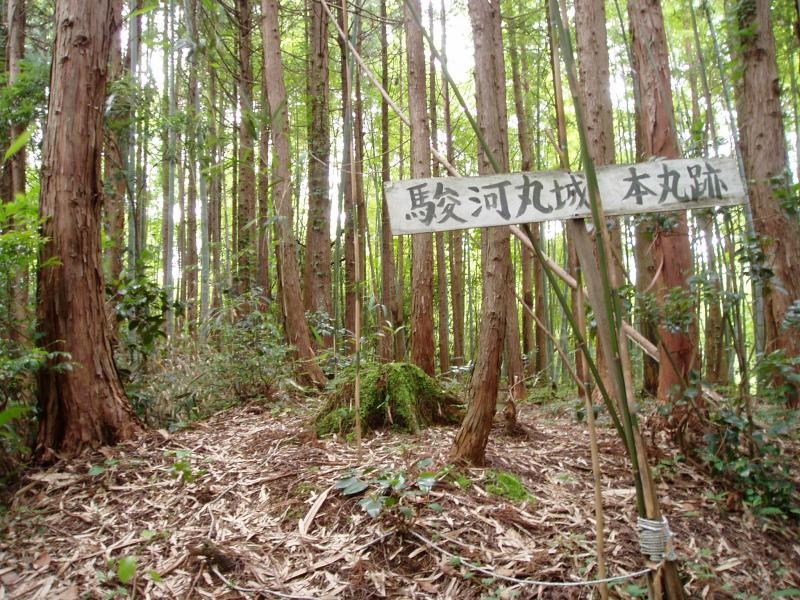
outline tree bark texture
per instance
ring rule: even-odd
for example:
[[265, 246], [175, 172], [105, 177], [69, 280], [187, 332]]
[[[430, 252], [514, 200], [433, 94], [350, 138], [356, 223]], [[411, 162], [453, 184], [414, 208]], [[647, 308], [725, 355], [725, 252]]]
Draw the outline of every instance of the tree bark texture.
[[[518, 23], [514, 23], [509, 29], [510, 40], [509, 47], [509, 55], [511, 63], [513, 96], [515, 111], [517, 118], [517, 135], [521, 156], [521, 162], [520, 167], [523, 172], [533, 170], [533, 153], [527, 112], [520, 70], [520, 59]], [[520, 257], [522, 277], [522, 300], [528, 310], [523, 310], [522, 333], [522, 350], [529, 360], [529, 371], [533, 371], [534, 362], [533, 357], [535, 349], [534, 327], [539, 328], [534, 323], [534, 276], [533, 267], [534, 255], [526, 246], [520, 246]]]
[[[398, 306], [396, 294], [396, 277], [394, 261], [394, 244], [389, 219], [389, 213], [384, 191], [382, 192], [381, 213], [381, 302], [383, 306], [382, 318], [378, 328], [380, 333], [379, 346], [379, 356], [382, 361], [389, 362], [396, 356], [395, 330], [399, 323]], [[381, 98], [381, 167], [382, 181], [389, 181], [391, 176], [390, 170], [389, 107], [386, 98]], [[381, 26], [381, 83], [385, 90], [389, 90], [389, 67], [387, 37], [386, 8], [386, 0], [381, 0], [380, 6]]]
[[300, 277], [292, 228], [293, 219], [290, 159], [288, 105], [281, 56], [277, 0], [262, 0], [262, 30], [267, 88], [275, 164], [273, 186], [274, 202], [278, 218], [276, 224], [281, 292], [283, 297], [282, 305], [284, 313], [287, 338], [288, 343], [295, 346], [307, 377], [313, 385], [322, 386], [328, 381], [316, 362], [311, 343], [310, 334], [305, 317], [300, 286]]
[[[119, 281], [123, 268], [123, 256], [125, 249], [125, 240], [124, 235], [125, 217], [126, 179], [124, 157], [127, 153], [127, 131], [120, 128], [120, 123], [131, 117], [129, 111], [117, 112], [112, 105], [112, 115], [109, 119], [110, 125], [106, 131], [104, 165], [105, 192], [104, 199], [105, 229], [110, 245], [106, 251], [106, 266], [105, 273], [109, 282]], [[116, 32], [112, 37], [109, 64], [109, 81], [115, 81], [122, 77], [125, 69], [122, 59], [120, 32]]]
[[[330, 129], [329, 104], [328, 31], [328, 18], [320, 2], [312, 0], [310, 4], [311, 10], [311, 23], [308, 66], [308, 100], [309, 104], [308, 157], [309, 198], [308, 221], [306, 232], [306, 252], [304, 266], [304, 303], [306, 310], [333, 316], [333, 306], [331, 280], [331, 249], [330, 226], [331, 203], [329, 193]], [[330, 336], [326, 336], [325, 343], [330, 344]]]
[[[344, 325], [350, 336], [347, 341], [349, 348], [353, 347], [357, 298], [357, 283], [355, 279], [356, 268], [355, 259], [356, 205], [353, 172], [353, 130], [354, 126], [352, 92], [352, 76], [348, 62], [349, 50], [346, 41], [338, 37], [340, 52], [340, 73], [342, 92], [343, 149], [341, 171], [341, 187], [343, 199], [344, 214]], [[349, 32], [347, 0], [343, 0], [338, 12], [339, 25], [343, 31]]]
[[253, 115], [252, 27], [253, 22], [251, 0], [236, 0], [236, 11], [239, 30], [239, 63], [238, 84], [239, 106], [238, 188], [237, 221], [237, 271], [234, 290], [240, 295], [249, 291], [253, 282], [253, 267], [257, 226], [255, 220], [256, 213], [255, 162], [254, 145], [255, 129]]
[[212, 108], [210, 123], [211, 130], [210, 134], [213, 141], [211, 152], [211, 164], [215, 167], [211, 172], [210, 176], [209, 205], [208, 209], [211, 276], [213, 283], [211, 290], [211, 309], [219, 309], [222, 304], [222, 261], [221, 256], [222, 246], [221, 233], [222, 211], [221, 191], [222, 179], [217, 168], [220, 162], [220, 140], [222, 111], [217, 108], [217, 79], [214, 73], [209, 72], [209, 104]]
[[[197, 226], [198, 168], [198, 150], [203, 151], [198, 146], [198, 137], [196, 132], [201, 114], [195, 111], [199, 94], [197, 49], [190, 58], [187, 88], [187, 110], [189, 114], [189, 125], [186, 138], [188, 179], [186, 199], [187, 203], [185, 223], [185, 261], [183, 265], [183, 276], [186, 283], [186, 323], [189, 334], [193, 336], [196, 330], [198, 315], [198, 271]], [[187, 4], [190, 13], [187, 17], [187, 21], [191, 21], [193, 29], [196, 24], [196, 5], [194, 0], [190, 0]]]
[[[769, 260], [768, 265], [772, 272], [772, 279], [765, 283], [764, 308], [765, 314], [766, 352], [783, 349], [791, 356], [800, 354], [800, 335], [795, 327], [783, 327], [784, 318], [792, 304], [800, 299], [800, 221], [783, 211], [775, 192], [786, 185], [786, 147], [780, 99], [780, 84], [777, 67], [775, 42], [771, 21], [769, 0], [747, 0], [737, 4], [737, 14], [740, 31], [740, 46], [744, 68], [737, 92], [737, 105], [739, 117], [741, 146], [756, 232], [762, 237]], [[798, 391], [795, 387], [791, 403], [798, 404]]]
[[[452, 317], [453, 347], [452, 364], [457, 366], [463, 364], [465, 359], [464, 332], [465, 315], [464, 310], [464, 288], [465, 284], [463, 263], [462, 230], [449, 231], [448, 240], [449, 244], [450, 286], [450, 293], [452, 308]], [[454, 147], [451, 114], [449, 84], [445, 78], [442, 84], [443, 108], [443, 116], [446, 145], [446, 157], [451, 165], [455, 165], [455, 151]], [[442, 0], [440, 13], [441, 35], [441, 50], [443, 65], [447, 65], [446, 10], [444, 0]]]
[[[173, 257], [174, 225], [173, 212], [175, 197], [175, 183], [177, 152], [177, 137], [175, 117], [177, 111], [176, 104], [176, 82], [175, 59], [173, 54], [164, 52], [164, 61], [166, 108], [168, 123], [163, 134], [164, 161], [168, 166], [163, 177], [162, 232], [162, 248], [163, 286], [170, 302], [174, 299], [173, 282]], [[170, 44], [174, 38], [175, 30], [174, 0], [164, 4], [165, 32], [164, 38], [165, 44]], [[175, 325], [175, 317], [172, 310], [167, 309], [165, 326], [167, 337], [173, 336]]]
[[[436, 261], [436, 283], [437, 291], [436, 295], [438, 314], [437, 322], [439, 369], [440, 373], [445, 374], [450, 370], [449, 345], [449, 318], [447, 272], [447, 261], [445, 249], [445, 232], [437, 232], [434, 237]], [[429, 54], [429, 91], [428, 98], [430, 125], [430, 143], [432, 148], [438, 151], [438, 132], [437, 94], [435, 56]], [[434, 23], [433, 3], [428, 6], [428, 30], [433, 33]], [[440, 177], [440, 167], [438, 161], [433, 161], [432, 173], [433, 177]]]
[[261, 109], [264, 116], [261, 120], [261, 126], [259, 136], [258, 171], [257, 172], [258, 228], [257, 271], [256, 286], [261, 290], [262, 304], [272, 298], [271, 283], [271, 248], [272, 228], [269, 223], [270, 207], [269, 175], [270, 165], [269, 149], [270, 131], [270, 125], [265, 117], [267, 111], [266, 84], [264, 72], [262, 68], [261, 89]]
[[521, 346], [515, 275], [513, 263], [509, 257], [507, 278], [506, 311], [505, 357], [508, 387], [513, 400], [523, 400], [527, 395], [524, 383], [525, 377]]
[[[485, 463], [485, 450], [494, 417], [505, 336], [508, 286], [508, 273], [510, 261], [509, 234], [506, 228], [495, 227], [486, 229], [483, 297], [477, 356], [469, 392], [467, 413], [454, 441], [450, 454], [452, 460], [480, 465]], [[478, 125], [501, 171], [508, 171], [507, 114], [505, 92], [505, 75], [499, 5], [485, 0], [469, 0], [468, 5], [475, 49], [475, 73]], [[481, 150], [479, 168], [481, 175], [495, 172], [485, 153]]]
[[135, 436], [142, 428], [126, 397], [113, 361], [108, 322], [104, 308], [104, 287], [100, 243], [102, 180], [98, 167], [103, 144], [103, 120], [109, 51], [112, 32], [121, 25], [121, 16], [110, 0], [99, 0], [89, 3], [78, 0], [59, 0], [56, 5], [56, 32], [48, 108], [49, 117], [44, 135], [40, 206], [45, 242], [40, 254], [39, 286], [38, 317], [43, 336], [42, 345], [49, 350], [69, 353], [73, 369], [64, 369], [66, 360], [59, 360], [40, 371], [39, 382], [40, 426], [37, 443], [38, 452], [46, 457], [53, 451], [73, 453], [89, 447], [115, 443]]
[[[639, 100], [637, 152], [641, 161], [654, 157], [679, 158], [680, 154], [675, 124], [668, 51], [660, 0], [631, 0], [628, 5], [631, 29], [633, 66], [637, 73], [636, 82]], [[663, 310], [670, 290], [677, 288], [688, 291], [688, 279], [691, 275], [693, 264], [687, 222], [685, 213], [673, 213], [666, 219], [674, 223], [666, 226], [664, 217], [654, 221], [653, 253], [656, 270], [660, 275], [656, 283], [657, 303]], [[690, 370], [696, 366], [697, 333], [696, 314], [685, 331], [674, 331], [659, 324], [661, 360], [659, 371], [658, 398], [662, 401], [668, 401], [676, 388], [683, 389]], [[672, 361], [666, 358], [667, 352], [672, 356]]]
[[[7, 53], [8, 85], [13, 86], [18, 80], [21, 69], [21, 62], [24, 57], [26, 22], [26, 0], [7, 0], [7, 14], [8, 44]], [[10, 305], [12, 325], [9, 332], [12, 339], [20, 343], [26, 343], [26, 337], [23, 333], [29, 321], [28, 308], [29, 295], [28, 290], [29, 281], [28, 270], [23, 267], [18, 270], [15, 278], [10, 287]], [[9, 195], [3, 200], [12, 200], [26, 191], [26, 175], [27, 153], [24, 145], [9, 159], [10, 185]], [[10, 144], [24, 134], [26, 124], [12, 123], [9, 130]]]
[[[613, 108], [610, 95], [608, 42], [606, 30], [605, 5], [602, 0], [577, 0], [575, 7], [576, 34], [579, 69], [581, 102], [584, 114], [589, 152], [596, 167], [615, 163], [613, 119]], [[613, 265], [610, 273], [613, 287], [621, 285], [624, 280], [623, 270], [620, 262], [622, 255], [621, 228], [618, 218], [609, 218], [607, 222]], [[612, 389], [609, 370], [602, 346], [598, 343], [596, 353], [597, 368], [603, 378], [606, 389]], [[600, 400], [599, 392], [595, 388], [596, 401]], [[597, 268], [593, 265], [584, 268]]]
[[[411, 152], [411, 178], [427, 178], [431, 177], [430, 135], [427, 114], [425, 80], [425, 57], [421, 27], [408, 5], [404, 4], [407, 59]], [[412, 362], [432, 377], [435, 372], [434, 356], [435, 350], [433, 327], [433, 234], [417, 234], [412, 237], [412, 279], [411, 352]], [[420, 0], [409, 0], [417, 18], [421, 18]]]

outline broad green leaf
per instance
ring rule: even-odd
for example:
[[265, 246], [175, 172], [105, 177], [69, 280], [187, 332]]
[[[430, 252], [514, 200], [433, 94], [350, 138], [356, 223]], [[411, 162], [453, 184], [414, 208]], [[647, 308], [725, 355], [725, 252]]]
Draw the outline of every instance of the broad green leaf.
[[117, 577], [122, 584], [127, 584], [135, 577], [137, 566], [137, 559], [133, 556], [127, 555], [119, 559], [117, 570]]
[[6, 151], [3, 158], [3, 162], [7, 161], [10, 158], [26, 145], [32, 136], [34, 128], [30, 127], [14, 140]]
[[88, 471], [88, 475], [92, 477], [103, 474], [106, 470], [103, 466], [97, 465], [92, 465]]
[[419, 489], [424, 492], [430, 492], [436, 483], [437, 479], [436, 474], [431, 472], [424, 472], [419, 475], [417, 479], [416, 483]]
[[399, 473], [391, 479], [391, 486], [395, 491], [399, 491], [405, 488], [407, 486], [405, 477], [403, 473]]
[[16, 405], [3, 409], [0, 413], [0, 428], [6, 424], [14, 419], [19, 417], [27, 412], [31, 408], [24, 405]]
[[410, 519], [414, 516], [415, 512], [414, 512], [413, 508], [406, 506], [402, 506], [399, 508], [399, 512], [406, 518]]
[[372, 498], [366, 497], [368, 498], [362, 498], [359, 502], [359, 504], [362, 508], [369, 516], [374, 518], [379, 515], [383, 507], [383, 503], [379, 500]]
[[415, 466], [418, 468], [422, 469], [423, 468], [427, 468], [431, 466], [434, 460], [430, 457], [425, 457], [427, 458], [422, 459], [417, 462]]
[[158, 532], [152, 530], [146, 529], [140, 533], [140, 538], [145, 541], [149, 541], [153, 539], [157, 534]]
[[441, 504], [436, 502], [432, 502], [427, 505], [429, 509], [433, 511], [433, 512], [440, 513], [444, 510]]
[[783, 515], [784, 511], [779, 508], [775, 507], [765, 507], [757, 510], [762, 515]]
[[784, 588], [786, 589], [779, 590], [773, 593], [773, 597], [777, 598], [794, 597], [800, 597], [800, 589], [796, 588]]
[[343, 479], [336, 482], [335, 487], [341, 490], [346, 495], [354, 495], [362, 492], [368, 488], [369, 484], [355, 477], [351, 477], [349, 478]]

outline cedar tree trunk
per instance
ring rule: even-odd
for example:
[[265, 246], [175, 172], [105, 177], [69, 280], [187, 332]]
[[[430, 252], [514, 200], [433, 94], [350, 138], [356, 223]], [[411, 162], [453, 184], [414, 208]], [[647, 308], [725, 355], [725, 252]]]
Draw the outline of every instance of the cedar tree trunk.
[[[421, 368], [430, 376], [435, 375], [433, 321], [433, 234], [417, 234], [412, 236], [412, 284], [411, 345], [412, 362]], [[407, 2], [404, 6], [407, 53], [411, 147], [411, 177], [417, 179], [431, 177], [430, 137], [427, 115], [425, 80], [425, 57], [421, 30]], [[421, 18], [420, 0], [409, 0], [417, 18]]]
[[[628, 5], [631, 29], [633, 65], [638, 75], [636, 79], [639, 100], [637, 152], [641, 161], [654, 157], [672, 159], [681, 157], [675, 125], [668, 51], [660, 0], [631, 0]], [[669, 214], [671, 224], [666, 224], [663, 216], [655, 220], [652, 247], [656, 270], [660, 270], [660, 276], [656, 284], [658, 306], [664, 308], [669, 291], [678, 288], [688, 291], [688, 279], [691, 275], [693, 265], [686, 214], [682, 212]], [[676, 389], [683, 389], [690, 370], [696, 367], [697, 331], [695, 314], [686, 330], [674, 331], [659, 325], [661, 359], [659, 368], [658, 399], [666, 403]], [[668, 360], [667, 353], [671, 354], [672, 360]]]
[[[308, 65], [308, 99], [309, 105], [308, 156], [309, 198], [308, 221], [306, 233], [306, 253], [304, 265], [304, 303], [306, 310], [333, 316], [333, 306], [331, 280], [331, 249], [330, 226], [331, 201], [329, 195], [330, 125], [329, 106], [328, 29], [328, 18], [320, 2], [311, 1], [311, 26]], [[332, 341], [329, 335], [324, 338], [326, 345]]]
[[[486, 230], [483, 237], [485, 248], [483, 300], [482, 304], [477, 356], [469, 393], [467, 412], [450, 452], [451, 460], [481, 465], [485, 462], [485, 450], [494, 417], [505, 336], [508, 286], [508, 274], [510, 259], [508, 229], [503, 227], [493, 227]], [[472, 27], [475, 50], [475, 71], [478, 125], [501, 170], [508, 171], [507, 115], [505, 93], [505, 79], [499, 6], [486, 0], [469, 0], [468, 5]], [[485, 153], [481, 150], [479, 168], [482, 175], [494, 172]]]
[[45, 244], [40, 253], [39, 291], [38, 316], [43, 336], [42, 346], [49, 350], [69, 353], [72, 368], [67, 368], [64, 360], [56, 360], [39, 374], [39, 408], [41, 413], [37, 447], [40, 454], [48, 458], [53, 451], [68, 453], [132, 438], [142, 429], [126, 397], [113, 361], [108, 324], [104, 304], [104, 287], [100, 243], [102, 180], [99, 168], [102, 147], [107, 68], [112, 31], [121, 25], [121, 18], [110, 0], [59, 0], [56, 5], [54, 60], [52, 64], [47, 125], [44, 134], [40, 206]]
[[[769, 257], [772, 279], [765, 284], [764, 314], [767, 352], [782, 348], [790, 356], [797, 356], [800, 351], [800, 333], [796, 327], [783, 327], [784, 320], [790, 307], [800, 299], [800, 224], [796, 216], [790, 216], [780, 205], [775, 193], [786, 184], [786, 147], [780, 99], [780, 84], [777, 67], [774, 35], [771, 24], [769, 0], [746, 0], [737, 5], [737, 15], [739, 23], [742, 58], [744, 68], [737, 95], [741, 144], [749, 190], [755, 229], [762, 238]], [[799, 404], [797, 387], [788, 399], [794, 405]]]
[[274, 200], [277, 216], [276, 226], [279, 262], [280, 285], [288, 343], [296, 347], [308, 379], [317, 386], [324, 386], [327, 379], [316, 362], [305, 317], [300, 287], [300, 278], [292, 229], [292, 196], [287, 99], [281, 56], [277, 0], [262, 0], [262, 29], [268, 101], [272, 127], [273, 150], [275, 155], [275, 169], [273, 185]]

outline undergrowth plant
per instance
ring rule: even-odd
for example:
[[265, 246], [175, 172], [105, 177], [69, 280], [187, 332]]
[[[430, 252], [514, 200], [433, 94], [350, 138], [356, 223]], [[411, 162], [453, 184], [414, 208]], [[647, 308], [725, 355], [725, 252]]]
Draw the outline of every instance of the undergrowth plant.
[[[367, 492], [358, 502], [363, 511], [373, 518], [388, 514], [396, 514], [405, 519], [411, 519], [416, 515], [419, 505], [425, 504], [424, 498], [438, 482], [448, 476], [449, 472], [447, 468], [437, 471], [428, 470], [432, 463], [432, 459], [426, 458], [416, 462], [409, 471], [399, 470], [377, 472], [369, 469], [361, 473], [356, 473], [335, 483], [334, 487], [347, 496], [354, 496]], [[427, 508], [438, 513], [443, 510], [438, 502], [428, 502]]]
[[489, 469], [486, 473], [486, 480], [485, 487], [487, 492], [494, 495], [504, 497], [515, 502], [533, 501], [533, 496], [525, 486], [516, 476], [508, 472]]
[[[39, 232], [41, 221], [38, 215], [38, 186], [32, 186], [27, 193], [0, 203], [0, 483], [14, 476], [20, 464], [29, 454], [36, 427], [36, 411], [34, 407], [36, 374], [43, 368], [72, 369], [68, 354], [39, 346], [29, 306], [24, 306], [26, 321], [19, 321], [11, 304], [14, 292], [19, 293], [29, 282], [29, 267], [34, 261], [43, 240]], [[4, 95], [0, 93], [0, 113], [3, 112]]]
[[178, 430], [194, 420], [207, 417], [225, 408], [244, 402], [271, 400], [281, 388], [299, 391], [303, 389], [292, 379], [293, 367], [291, 348], [286, 346], [276, 318], [272, 311], [251, 310], [233, 322], [229, 322], [230, 306], [215, 315], [208, 328], [208, 343], [197, 348], [191, 347], [177, 353], [174, 347], [168, 356], [161, 357], [155, 356], [150, 360], [147, 372], [131, 378], [127, 387], [128, 394], [140, 415], [152, 425]]
[[[757, 514], [782, 519], [800, 520], [800, 491], [796, 472], [795, 455], [791, 448], [800, 438], [800, 411], [786, 407], [786, 390], [772, 382], [785, 378], [787, 388], [797, 380], [797, 358], [787, 358], [779, 351], [760, 358], [754, 370], [765, 392], [761, 402], [760, 418], [747, 419], [743, 408], [735, 403], [720, 405], [708, 401], [704, 404], [707, 422], [703, 443], [697, 451], [700, 458], [714, 476], [721, 480], [736, 494], [740, 495], [743, 503]], [[696, 386], [689, 386], [685, 394], [692, 401], [702, 393]]]

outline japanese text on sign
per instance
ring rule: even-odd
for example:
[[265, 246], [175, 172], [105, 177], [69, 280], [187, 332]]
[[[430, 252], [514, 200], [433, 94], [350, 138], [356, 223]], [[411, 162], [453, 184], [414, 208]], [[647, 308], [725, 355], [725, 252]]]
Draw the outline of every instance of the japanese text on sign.
[[[386, 194], [393, 234], [406, 234], [541, 221], [588, 217], [591, 212], [584, 174], [560, 171], [520, 173], [467, 178], [437, 178], [386, 183]], [[598, 168], [598, 181], [605, 212], [608, 216], [737, 205], [745, 202], [744, 188], [734, 159], [680, 159]]]

